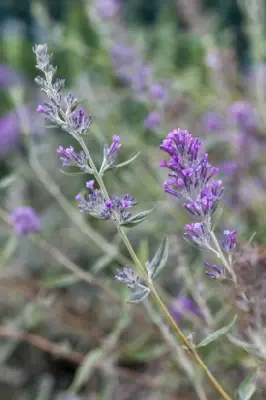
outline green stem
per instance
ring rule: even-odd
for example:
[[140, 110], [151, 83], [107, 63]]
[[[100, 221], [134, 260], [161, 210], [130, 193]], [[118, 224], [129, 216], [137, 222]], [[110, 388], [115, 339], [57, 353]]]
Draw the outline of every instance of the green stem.
[[224, 254], [218, 241], [214, 232], [210, 230], [210, 234], [213, 242], [217, 250], [217, 255], [222, 261], [227, 270], [229, 271], [235, 284], [237, 284], [237, 278], [234, 272], [232, 267], [224, 255]]
[[[232, 400], [209, 370], [208, 368], [197, 352], [195, 348], [190, 343], [180, 329], [178, 325], [173, 318], [162, 300], [159, 295], [153, 284], [149, 281], [145, 266], [143, 266], [141, 262], [137, 256], [125, 232], [118, 222], [116, 222], [117, 228], [120, 235], [134, 263], [138, 273], [142, 276], [149, 288], [155, 300], [161, 309], [166, 319], [177, 335], [182, 343], [183, 343], [193, 356], [197, 362], [206, 373], [208, 377], [212, 384], [220, 394], [224, 400]], [[109, 195], [104, 183], [101, 175], [98, 171], [92, 159], [89, 151], [85, 143], [82, 138], [77, 138], [88, 159], [90, 166], [97, 181], [106, 199], [110, 199]]]

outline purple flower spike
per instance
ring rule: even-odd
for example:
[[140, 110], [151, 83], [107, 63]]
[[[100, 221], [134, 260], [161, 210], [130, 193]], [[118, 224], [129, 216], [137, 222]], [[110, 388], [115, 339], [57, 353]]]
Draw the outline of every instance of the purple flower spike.
[[233, 231], [228, 230], [224, 230], [224, 235], [222, 245], [224, 249], [228, 252], [232, 252], [235, 249], [237, 241], [237, 230], [231, 230]]
[[154, 111], [149, 114], [148, 115], [146, 118], [144, 122], [144, 127], [148, 129], [152, 130], [156, 128], [160, 125], [162, 121], [162, 117], [161, 116], [158, 112]]
[[111, 196], [111, 199], [105, 199], [103, 194], [101, 190], [94, 188], [94, 181], [92, 180], [88, 182], [87, 181], [86, 186], [90, 191], [85, 197], [80, 194], [76, 195], [76, 199], [79, 203], [79, 208], [81, 212], [88, 213], [93, 216], [100, 219], [111, 220], [117, 221], [118, 223], [122, 223], [128, 220], [132, 216], [128, 209], [136, 205], [136, 201], [134, 197], [128, 194], [123, 196], [115, 194]]
[[25, 236], [32, 233], [39, 231], [40, 227], [40, 222], [39, 218], [35, 212], [31, 207], [17, 207], [12, 213], [9, 217], [10, 221], [14, 227], [15, 230], [18, 236]]
[[10, 113], [5, 115], [0, 118], [0, 157], [4, 157], [8, 155], [11, 151], [17, 148], [20, 141], [20, 136], [19, 125], [17, 117], [15, 113]]
[[202, 318], [202, 314], [198, 305], [193, 300], [188, 297], [184, 296], [180, 296], [175, 299], [171, 308], [171, 313], [176, 322], [179, 323], [182, 318], [182, 317], [186, 316], [197, 317]]
[[205, 261], [204, 264], [206, 268], [205, 274], [211, 279], [223, 279], [225, 275], [225, 269], [223, 265], [220, 267], [217, 266], [208, 262], [209, 261]]
[[221, 132], [224, 127], [224, 123], [222, 118], [219, 114], [214, 111], [209, 111], [204, 115], [203, 120], [203, 125], [205, 129], [209, 132]]
[[64, 149], [61, 145], [57, 149], [57, 154], [59, 154], [63, 166], [75, 166], [81, 169], [81, 171], [90, 171], [90, 169], [87, 164], [87, 160], [84, 151], [78, 152], [75, 151], [72, 146], [69, 147]]
[[150, 95], [153, 100], [160, 100], [164, 99], [166, 93], [165, 89], [163, 85], [158, 83], [156, 83], [152, 85], [150, 89]]
[[194, 138], [189, 132], [178, 129], [169, 133], [167, 137], [159, 147], [164, 151], [170, 155], [170, 160], [161, 162], [161, 166], [169, 168], [168, 180], [164, 184], [164, 190], [174, 196], [181, 199], [186, 210], [192, 215], [207, 218], [215, 212], [222, 196], [224, 190], [221, 181], [214, 180], [213, 177], [218, 173], [218, 169], [213, 167], [208, 161], [208, 154], [204, 153], [200, 154], [201, 143], [198, 138]]
[[113, 139], [112, 143], [109, 148], [108, 145], [105, 145], [104, 148], [104, 157], [103, 164], [101, 168], [101, 170], [102, 172], [114, 166], [120, 147], [121, 147], [120, 138], [120, 137], [116, 135], [112, 137], [114, 138]]
[[121, 6], [120, 1], [116, 0], [99, 0], [95, 2], [99, 13], [102, 18], [113, 18], [119, 11]]
[[247, 103], [243, 101], [237, 101], [232, 104], [229, 110], [230, 117], [243, 132], [248, 132], [255, 127], [256, 120], [255, 111], [250, 104]]
[[84, 110], [81, 108], [76, 111], [72, 111], [69, 117], [69, 120], [73, 128], [78, 134], [82, 135], [87, 133], [90, 125], [91, 125], [92, 121], [92, 119], [90, 115], [86, 117], [85, 114]]

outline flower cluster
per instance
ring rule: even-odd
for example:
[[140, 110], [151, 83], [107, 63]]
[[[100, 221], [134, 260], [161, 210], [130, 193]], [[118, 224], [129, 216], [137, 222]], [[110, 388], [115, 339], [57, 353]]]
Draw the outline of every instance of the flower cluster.
[[35, 211], [30, 207], [18, 207], [10, 214], [9, 219], [15, 230], [18, 236], [25, 236], [31, 233], [33, 233], [39, 231], [40, 227], [40, 220]]
[[44, 78], [39, 76], [34, 80], [41, 88], [42, 92], [46, 93], [47, 99], [44, 103], [37, 106], [37, 112], [45, 114], [47, 119], [54, 124], [59, 126], [64, 130], [74, 136], [87, 134], [91, 122], [91, 116], [86, 116], [82, 108], [77, 108], [78, 101], [70, 92], [64, 99], [66, 105], [66, 109], [63, 109], [61, 102], [62, 102], [62, 92], [64, 87], [65, 81], [61, 78], [54, 79], [54, 75], [56, 70], [51, 63], [52, 56], [48, 52], [47, 45], [37, 45], [34, 49], [36, 56], [37, 63], [36, 68], [43, 72]]
[[77, 167], [82, 171], [87, 172], [91, 172], [91, 170], [88, 166], [86, 157], [84, 152], [83, 151], [79, 152], [76, 152], [72, 146], [67, 147], [69, 148], [64, 148], [60, 145], [57, 149], [57, 154], [59, 154], [61, 162], [63, 167], [66, 166], [73, 166]]
[[79, 209], [83, 212], [88, 213], [100, 219], [111, 220], [118, 222], [120, 224], [122, 224], [128, 220], [132, 216], [128, 209], [136, 205], [136, 201], [134, 197], [129, 194], [122, 196], [115, 194], [111, 196], [110, 200], [106, 199], [101, 189], [94, 189], [94, 180], [90, 180], [92, 181], [87, 182], [86, 187], [91, 191], [85, 198], [80, 192], [76, 197], [76, 199], [79, 203]]
[[[226, 260], [226, 268], [233, 274], [231, 267], [231, 254], [236, 245], [236, 231], [225, 230], [222, 241], [220, 245], [214, 234], [212, 226], [212, 216], [218, 206], [224, 191], [222, 181], [214, 179], [215, 175], [218, 173], [218, 169], [212, 166], [208, 161], [208, 154], [201, 152], [201, 142], [186, 131], [178, 129], [170, 132], [160, 147], [164, 151], [170, 155], [170, 160], [163, 160], [160, 165], [169, 169], [168, 179], [164, 184], [164, 190], [168, 193], [181, 200], [186, 210], [192, 215], [200, 219], [200, 222], [194, 222], [186, 225], [184, 235], [187, 240], [203, 249], [213, 253], [220, 259]], [[205, 265], [206, 269], [206, 274], [213, 279], [223, 278], [225, 271], [225, 265], [218, 267], [206, 261]], [[222, 247], [228, 256], [228, 261], [222, 252]]]
[[120, 137], [116, 135], [114, 135], [113, 138], [113, 140], [110, 146], [109, 147], [106, 143], [104, 146], [104, 155], [103, 162], [101, 168], [101, 172], [102, 172], [113, 167], [117, 158], [118, 152], [121, 146], [120, 139]]
[[115, 278], [119, 281], [125, 283], [127, 287], [132, 289], [133, 288], [137, 285], [139, 284], [140, 279], [135, 273], [130, 266], [126, 266], [116, 271]]
[[164, 190], [170, 194], [182, 200], [185, 208], [194, 216], [198, 216], [207, 219], [215, 212], [222, 196], [224, 190], [222, 184], [222, 180], [214, 180], [213, 177], [218, 173], [218, 169], [212, 166], [208, 161], [208, 154], [204, 153], [200, 155], [201, 142], [186, 131], [178, 129], [170, 132], [160, 147], [164, 151], [168, 153], [171, 157], [169, 161], [165, 160], [161, 162], [161, 166], [170, 169], [167, 181], [164, 184]]

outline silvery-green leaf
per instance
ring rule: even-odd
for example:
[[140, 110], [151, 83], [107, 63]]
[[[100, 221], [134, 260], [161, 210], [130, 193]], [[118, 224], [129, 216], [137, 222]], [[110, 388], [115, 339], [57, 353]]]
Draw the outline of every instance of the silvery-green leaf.
[[251, 399], [256, 390], [255, 378], [257, 373], [257, 371], [250, 373], [240, 385], [236, 391], [235, 394], [235, 400], [247, 400]]
[[136, 303], [141, 302], [147, 298], [150, 291], [146, 286], [139, 284], [133, 288], [129, 298], [126, 300], [127, 302]]
[[197, 348], [206, 346], [221, 336], [224, 335], [231, 329], [235, 322], [237, 318], [237, 316], [235, 316], [233, 320], [230, 323], [230, 324], [216, 331], [211, 333], [196, 346]]
[[0, 180], [0, 189], [4, 189], [8, 187], [12, 184], [17, 180], [17, 176], [15, 174], [11, 174], [7, 176]]
[[90, 172], [88, 171], [83, 171], [71, 172], [67, 172], [61, 169], [60, 168], [60, 172], [65, 175], [68, 176], [74, 176], [87, 174]]
[[152, 208], [152, 209], [141, 212], [131, 217], [125, 221], [121, 223], [122, 226], [127, 227], [133, 227], [139, 224], [145, 220], [155, 209], [155, 207]]
[[96, 348], [88, 353], [84, 359], [82, 363], [77, 370], [70, 388], [73, 392], [76, 392], [87, 382], [95, 368], [103, 357], [104, 355], [104, 349], [102, 348]]
[[147, 263], [147, 267], [148, 273], [150, 279], [154, 279], [158, 276], [161, 271], [165, 266], [168, 258], [169, 246], [168, 238], [166, 234], [162, 241], [153, 258], [150, 262]]
[[137, 154], [136, 154], [128, 160], [125, 161], [119, 164], [114, 166], [114, 168], [120, 168], [125, 166], [129, 164], [137, 158], [140, 153], [139, 151]]

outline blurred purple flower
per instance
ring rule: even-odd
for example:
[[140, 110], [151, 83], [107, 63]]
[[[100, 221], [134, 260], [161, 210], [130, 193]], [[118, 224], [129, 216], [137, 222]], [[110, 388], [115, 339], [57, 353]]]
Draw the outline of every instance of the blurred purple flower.
[[33, 208], [29, 207], [18, 207], [10, 214], [9, 219], [13, 226], [18, 236], [25, 236], [31, 233], [32, 233], [36, 232], [40, 230], [40, 220]]
[[22, 77], [10, 68], [8, 65], [0, 64], [0, 87], [7, 87], [20, 84], [22, 81]]
[[121, 7], [120, 1], [118, 0], [96, 0], [96, 6], [102, 18], [111, 18], [115, 16], [119, 11]]
[[148, 114], [148, 115], [144, 121], [144, 124], [145, 128], [153, 130], [159, 126], [160, 126], [162, 119], [161, 115], [157, 112], [155, 111]]
[[202, 120], [204, 128], [205, 129], [210, 132], [220, 132], [224, 127], [224, 123], [222, 118], [217, 112], [213, 111], [209, 111], [205, 113]]
[[165, 87], [161, 84], [159, 83], [155, 83], [151, 86], [150, 91], [150, 95], [153, 100], [161, 100], [165, 97], [166, 93]]
[[187, 316], [194, 317], [192, 316], [202, 318], [202, 314], [199, 307], [194, 300], [193, 300], [186, 296], [178, 296], [174, 301], [170, 310], [171, 314], [177, 323], [179, 323], [182, 318], [183, 317]]
[[16, 148], [19, 143], [20, 139], [20, 135], [18, 119], [15, 113], [11, 112], [7, 114], [6, 114], [0, 118], [0, 157], [5, 157], [8, 153]]
[[243, 101], [236, 101], [230, 106], [229, 111], [229, 115], [232, 120], [238, 127], [241, 131], [246, 132], [254, 128], [256, 123], [256, 120], [255, 111], [252, 106], [248, 103]]

